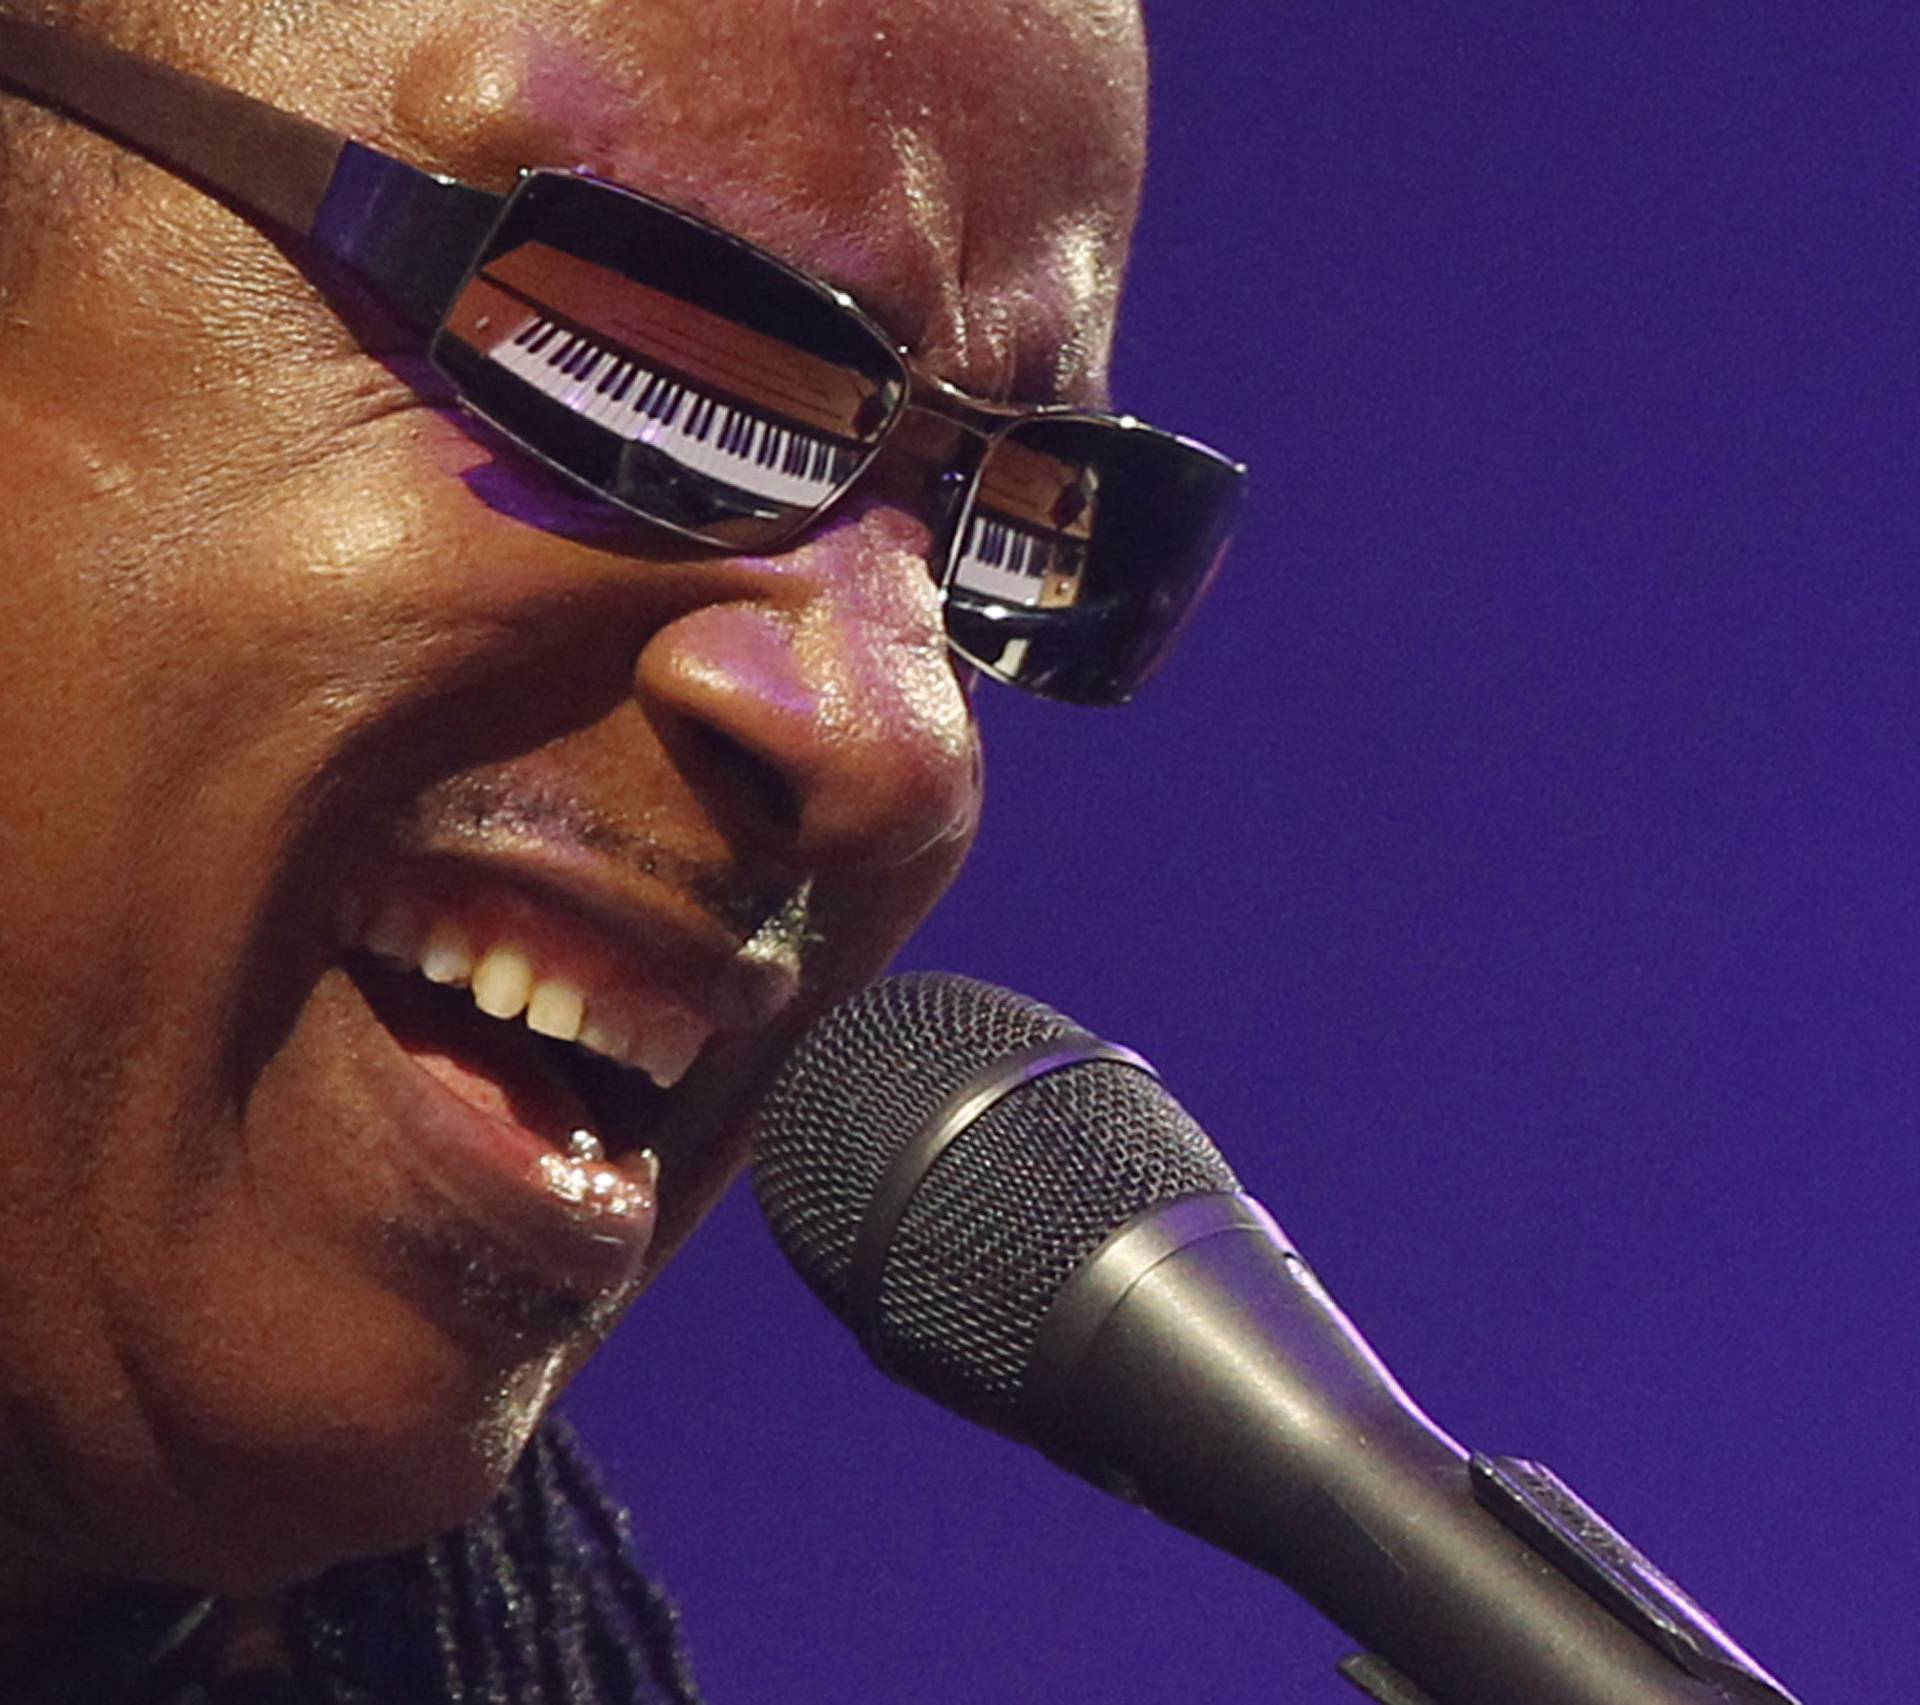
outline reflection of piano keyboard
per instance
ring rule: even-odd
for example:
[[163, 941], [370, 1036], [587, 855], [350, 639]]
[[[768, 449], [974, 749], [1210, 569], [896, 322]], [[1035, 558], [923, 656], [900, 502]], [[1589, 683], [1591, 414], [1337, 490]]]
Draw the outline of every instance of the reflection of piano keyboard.
[[963, 588], [994, 599], [1028, 607], [1072, 604], [1077, 589], [1075, 580], [1084, 551], [1081, 541], [1043, 536], [989, 516], [977, 509], [968, 523], [954, 579]]
[[808, 510], [822, 504], [847, 478], [857, 463], [857, 455], [821, 437], [722, 401], [692, 385], [657, 372], [543, 316], [530, 314], [514, 333], [485, 351], [490, 359], [582, 417], [627, 440], [652, 446], [684, 467], [718, 479], [764, 500]]

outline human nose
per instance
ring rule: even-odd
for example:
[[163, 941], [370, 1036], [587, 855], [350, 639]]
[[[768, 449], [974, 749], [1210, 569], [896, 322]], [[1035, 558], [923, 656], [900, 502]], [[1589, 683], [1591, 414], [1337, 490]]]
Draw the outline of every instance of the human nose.
[[894, 508], [873, 505], [753, 570], [741, 595], [689, 609], [654, 632], [636, 660], [634, 691], [699, 786], [715, 796], [733, 828], [746, 832], [769, 853], [808, 868], [882, 868], [903, 864], [942, 842], [964, 843], [978, 814], [977, 749], [970, 710], [945, 648], [935, 590], [927, 573], [924, 530]]

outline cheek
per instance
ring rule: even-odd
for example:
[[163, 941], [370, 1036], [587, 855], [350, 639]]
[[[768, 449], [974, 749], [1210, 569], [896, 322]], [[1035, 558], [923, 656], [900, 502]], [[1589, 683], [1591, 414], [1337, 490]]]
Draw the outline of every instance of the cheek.
[[[218, 1031], [210, 1000], [230, 977], [250, 918], [274, 879], [291, 811], [399, 668], [408, 635], [376, 588], [387, 566], [421, 559], [425, 524], [417, 509], [354, 466], [339, 464], [267, 487], [219, 490], [154, 463], [138, 471], [92, 448], [78, 431], [47, 435], [47, 449], [12, 460], [24, 475], [10, 502], [6, 573], [0, 577], [0, 744], [0, 1029], [5, 1035], [4, 1090], [20, 1096], [19, 1116], [39, 1124], [57, 1107], [79, 1132], [100, 1127], [75, 1104], [84, 1083], [97, 1098], [166, 1027], [165, 1056], [176, 1064]], [[336, 502], [340, 486], [358, 487], [358, 501]]]

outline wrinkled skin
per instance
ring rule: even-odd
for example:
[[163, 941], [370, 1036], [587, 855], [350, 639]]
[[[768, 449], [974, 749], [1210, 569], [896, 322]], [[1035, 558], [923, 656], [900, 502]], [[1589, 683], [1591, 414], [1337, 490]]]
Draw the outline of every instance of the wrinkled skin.
[[[350, 333], [285, 246], [151, 165], [62, 127], [79, 191], [0, 310], [0, 557], [0, 1049], [0, 1600], [23, 1619], [99, 1577], [137, 1575], [256, 1592], [453, 1525], [491, 1495], [548, 1396], [637, 1283], [588, 1310], [497, 1309], [451, 1291], [389, 1231], [393, 1119], [341, 1064], [378, 1045], [333, 946], [332, 908], [355, 860], [452, 836], [484, 864], [500, 817], [528, 802], [661, 854], [656, 870], [612, 873], [670, 908], [690, 874], [739, 891], [813, 886], [801, 999], [774, 1030], [726, 1039], [686, 1085], [648, 1274], [681, 1242], [743, 1163], [742, 1105], [804, 1016], [876, 972], [951, 879], [975, 824], [979, 767], [966, 695], [942, 647], [913, 480], [886, 472], [799, 545], [765, 560], [728, 560], [598, 524], [547, 480], [410, 387], [407, 357], [366, 320]], [[981, 395], [1098, 402], [1143, 145], [1139, 21], [1124, 0], [451, 0], [274, 8], [179, 0], [138, 45], [470, 182], [502, 188], [521, 164], [582, 165], [698, 209], [857, 294], [930, 371]]]

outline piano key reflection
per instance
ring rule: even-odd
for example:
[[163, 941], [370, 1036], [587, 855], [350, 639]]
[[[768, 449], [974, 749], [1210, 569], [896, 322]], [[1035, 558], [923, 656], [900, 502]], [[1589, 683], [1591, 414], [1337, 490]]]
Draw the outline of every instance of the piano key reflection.
[[672, 487], [699, 476], [750, 500], [749, 513], [809, 512], [827, 502], [857, 472], [870, 440], [877, 388], [870, 378], [559, 249], [535, 241], [498, 255], [469, 283], [447, 320], [446, 330], [488, 362], [514, 375], [592, 426], [657, 460], [650, 477]]
[[981, 598], [1035, 610], [1064, 608], [1076, 604], [1082, 595], [1085, 566], [1099, 508], [1099, 470], [1033, 449], [1011, 436], [1000, 439], [990, 448], [981, 472], [976, 499], [965, 522], [952, 584]]

